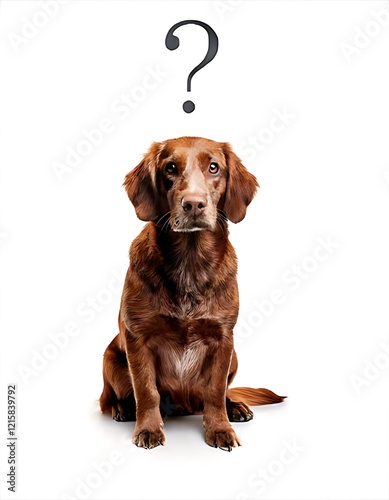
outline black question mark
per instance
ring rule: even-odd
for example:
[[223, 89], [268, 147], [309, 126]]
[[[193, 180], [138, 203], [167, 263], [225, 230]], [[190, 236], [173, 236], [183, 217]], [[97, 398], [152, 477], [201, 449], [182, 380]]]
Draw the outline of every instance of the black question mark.
[[[166, 36], [165, 43], [166, 47], [170, 50], [174, 50], [178, 48], [180, 43], [178, 37], [173, 34], [178, 27], [189, 24], [195, 24], [203, 27], [208, 32], [208, 50], [204, 59], [189, 73], [187, 81], [187, 91], [191, 92], [191, 81], [195, 73], [212, 61], [218, 50], [218, 38], [214, 30], [207, 24], [201, 21], [195, 20], [186, 20], [177, 23], [170, 28]], [[189, 100], [183, 103], [183, 108], [186, 113], [190, 113], [194, 111], [196, 105], [191, 101]]]

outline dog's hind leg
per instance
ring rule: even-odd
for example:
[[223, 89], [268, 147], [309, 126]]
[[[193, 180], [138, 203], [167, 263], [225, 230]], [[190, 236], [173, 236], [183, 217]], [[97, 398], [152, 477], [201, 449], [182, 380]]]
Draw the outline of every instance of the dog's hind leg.
[[[235, 422], [242, 422], [251, 420], [255, 416], [248, 405], [256, 406], [283, 402], [284, 398], [267, 389], [259, 388], [257, 389], [245, 387], [240, 387], [238, 388], [227, 388], [226, 401], [226, 409], [229, 420]], [[238, 366], [237, 357], [235, 351], [233, 351], [228, 378], [228, 384], [229, 386], [236, 374]]]
[[[248, 421], [252, 419], [254, 415], [248, 405], [240, 401], [233, 401], [228, 395], [228, 391], [227, 389], [226, 406], [227, 414], [230, 421], [235, 422], [239, 422]], [[235, 350], [234, 350], [232, 355], [229, 373], [227, 382], [229, 386], [235, 377], [238, 367], [238, 361], [237, 356]]]
[[136, 407], [131, 378], [125, 352], [119, 347], [119, 335], [117, 335], [109, 345], [104, 353], [103, 370], [104, 387], [100, 399], [100, 405], [102, 413], [111, 412], [113, 418], [118, 421], [135, 421]]

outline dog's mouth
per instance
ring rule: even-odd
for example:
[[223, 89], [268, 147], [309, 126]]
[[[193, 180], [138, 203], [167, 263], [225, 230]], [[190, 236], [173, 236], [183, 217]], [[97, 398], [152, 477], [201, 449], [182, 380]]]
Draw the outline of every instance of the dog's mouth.
[[176, 217], [171, 222], [171, 227], [174, 232], [192, 232], [208, 230], [214, 230], [214, 225], [204, 218], [200, 218]]

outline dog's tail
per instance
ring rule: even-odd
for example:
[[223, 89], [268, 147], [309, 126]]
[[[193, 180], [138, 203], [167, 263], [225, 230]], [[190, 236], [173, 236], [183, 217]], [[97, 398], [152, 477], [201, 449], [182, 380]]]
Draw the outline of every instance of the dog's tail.
[[287, 396], [279, 396], [273, 392], [267, 389], [261, 388], [257, 388], [239, 387], [237, 388], [229, 388], [227, 391], [227, 398], [237, 402], [242, 402], [248, 405], [255, 406], [271, 404], [278, 403], [282, 402]]

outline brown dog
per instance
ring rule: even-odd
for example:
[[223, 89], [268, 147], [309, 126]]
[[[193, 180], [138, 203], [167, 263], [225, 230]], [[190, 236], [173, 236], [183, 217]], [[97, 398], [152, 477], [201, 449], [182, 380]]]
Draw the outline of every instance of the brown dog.
[[242, 220], [258, 186], [256, 179], [241, 163], [228, 144], [195, 137], [184, 137], [153, 144], [139, 165], [126, 176], [124, 185], [139, 218], [149, 222], [132, 244], [130, 251], [130, 264], [125, 281], [119, 316], [119, 333], [105, 351], [103, 367], [104, 387], [100, 400], [101, 410], [112, 412], [113, 418], [119, 421], [136, 420], [133, 441], [138, 447], [151, 448], [164, 443], [162, 414], [202, 414], [206, 441], [209, 445], [228, 450], [240, 443], [229, 421], [250, 421], [254, 415], [246, 404], [257, 405], [280, 402], [284, 399], [268, 390], [243, 388], [227, 389], [237, 372], [237, 358], [233, 346], [233, 328], [238, 317], [237, 258], [228, 238], [227, 221], [238, 222]]

